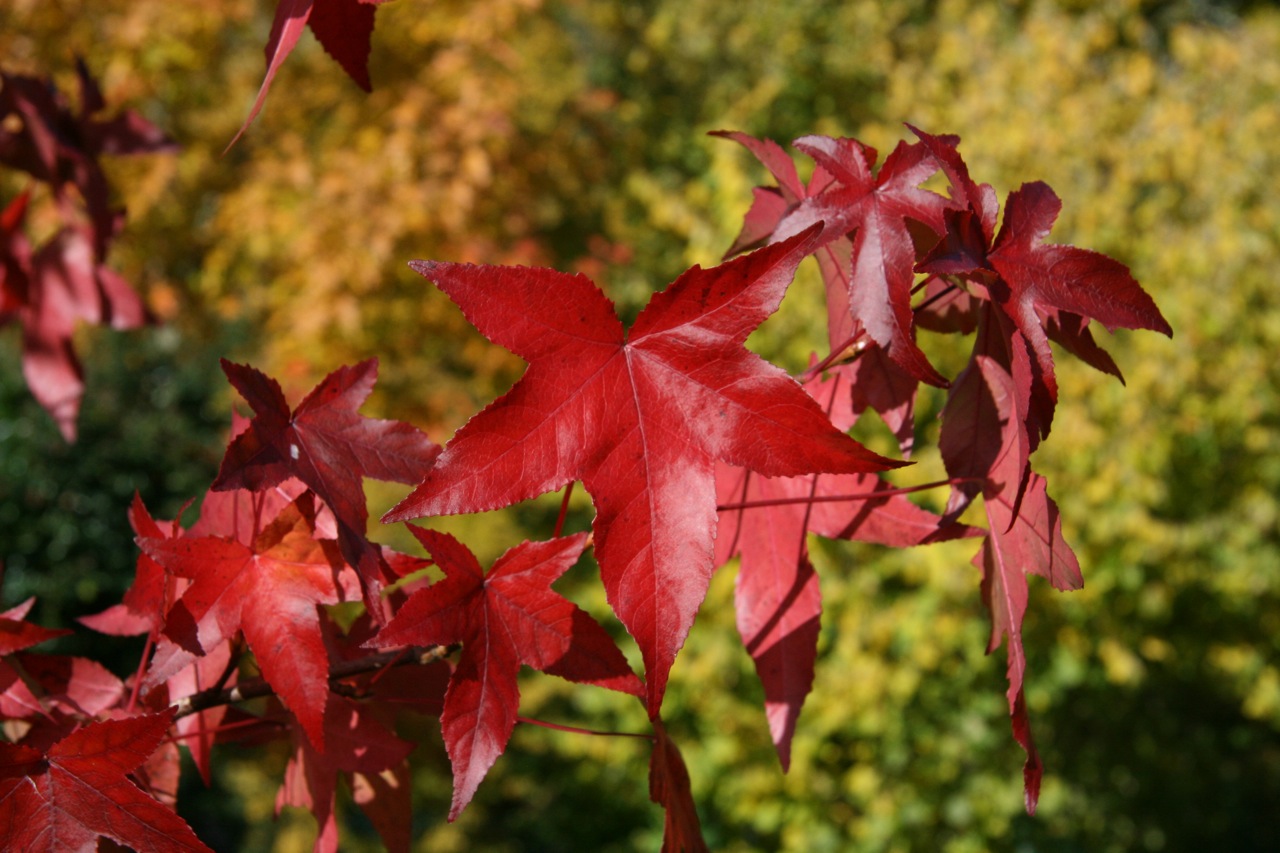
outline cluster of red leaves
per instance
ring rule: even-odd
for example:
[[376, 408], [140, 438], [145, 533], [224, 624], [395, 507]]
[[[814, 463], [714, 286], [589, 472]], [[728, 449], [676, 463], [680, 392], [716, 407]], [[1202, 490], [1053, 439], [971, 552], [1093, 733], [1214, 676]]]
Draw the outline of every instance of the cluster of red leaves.
[[144, 303], [121, 276], [104, 265], [109, 246], [123, 223], [123, 211], [112, 207], [110, 186], [98, 160], [102, 154], [123, 155], [168, 151], [176, 147], [163, 133], [131, 110], [110, 118], [99, 117], [106, 107], [104, 96], [82, 62], [78, 61], [79, 107], [75, 112], [51, 81], [0, 71], [0, 165], [21, 171], [46, 188], [60, 227], [40, 245], [33, 248], [25, 230], [32, 193], [30, 188], [8, 202], [0, 213], [0, 326], [16, 321], [23, 329], [23, 370], [30, 390], [54, 418], [67, 441], [74, 440], [77, 416], [84, 387], [83, 372], [73, 348], [72, 335], [79, 321], [122, 329], [137, 327], [149, 320]]
[[[849, 369], [853, 412], [874, 408], [898, 436], [904, 453], [910, 451], [914, 401], [919, 381], [948, 387], [939, 445], [953, 488], [941, 526], [925, 535], [972, 535], [948, 526], [981, 494], [989, 526], [974, 562], [982, 571], [981, 594], [993, 618], [989, 652], [1008, 639], [1008, 700], [1015, 737], [1029, 755], [1024, 770], [1027, 810], [1034, 813], [1042, 773], [1023, 699], [1025, 662], [1020, 630], [1027, 603], [1027, 574], [1038, 574], [1062, 591], [1083, 586], [1079, 564], [1062, 535], [1059, 514], [1042, 478], [1031, 470], [1030, 455], [1049, 432], [1058, 395], [1050, 339], [1092, 366], [1120, 378], [1118, 367], [1091, 335], [1091, 320], [1109, 328], [1148, 329], [1171, 335], [1171, 328], [1123, 264], [1088, 250], [1044, 242], [1060, 210], [1060, 200], [1045, 183], [1029, 183], [1009, 195], [998, 233], [999, 204], [992, 186], [974, 183], [958, 150], [958, 137], [934, 136], [911, 127], [918, 142], [901, 142], [873, 176], [877, 151], [855, 140], [808, 136], [794, 143], [816, 163], [810, 183], [801, 183], [792, 160], [774, 143], [735, 133], [718, 133], [745, 145], [774, 175], [778, 186], [759, 188], [732, 253], [759, 244], [781, 241], [818, 221], [824, 226], [814, 249], [827, 290], [831, 352], [825, 362]], [[774, 735], [783, 756], [798, 705], [811, 677], [811, 642], [805, 637], [805, 657], [793, 665], [794, 676], [774, 675]], [[918, 330], [975, 335], [970, 361], [950, 383], [933, 368], [915, 341]], [[816, 598], [793, 594], [794, 624], [816, 614]], [[951, 183], [949, 198], [924, 190], [919, 185], [940, 170]], [[787, 589], [807, 590], [802, 537], [799, 565]], [[819, 504], [803, 507], [811, 529], [821, 534]], [[914, 544], [901, 525], [890, 528], [902, 539], [880, 539], [894, 545]], [[767, 551], [758, 544], [743, 560], [743, 573]], [[761, 635], [739, 615], [745, 641]], [[753, 581], [739, 580], [739, 601], [746, 597]], [[743, 528], [761, 536], [759, 521]], [[786, 542], [796, 552], [796, 536], [789, 533]]]
[[[88, 848], [100, 835], [142, 849], [202, 849], [171, 809], [180, 742], [207, 780], [213, 745], [235, 738], [288, 739], [293, 754], [276, 804], [310, 808], [320, 825], [316, 850], [337, 849], [334, 795], [340, 774], [393, 851], [409, 847], [408, 744], [394, 734], [401, 713], [438, 715], [455, 782], [450, 820], [464, 808], [508, 743], [518, 718], [520, 666], [638, 697], [651, 719], [650, 796], [666, 810], [665, 850], [704, 850], [686, 767], [660, 716], [668, 679], [717, 567], [740, 556], [736, 601], [738, 627], [765, 691], [765, 715], [784, 769], [803, 704], [814, 683], [822, 592], [807, 550], [808, 533], [905, 547], [961, 537], [980, 537], [981, 593], [993, 617], [990, 651], [1008, 637], [1008, 698], [1015, 736], [1026, 750], [1026, 808], [1034, 811], [1041, 771], [1025, 710], [1021, 632], [1029, 572], [1069, 590], [1083, 582], [1043, 478], [1031, 471], [1030, 454], [1049, 431], [1057, 395], [1049, 340], [1118, 376], [1087, 324], [1170, 331], [1160, 313], [1122, 265], [1089, 251], [1043, 243], [1060, 205], [1048, 186], [1031, 183], [1009, 196], [999, 232], [994, 192], [971, 181], [954, 139], [916, 131], [874, 172], [876, 152], [854, 140], [806, 137], [795, 144], [817, 162], [808, 185], [778, 145], [731, 133], [771, 170], [779, 186], [758, 189], [732, 259], [712, 269], [693, 267], [653, 298], [628, 330], [598, 287], [585, 277], [538, 269], [415, 262], [485, 336], [528, 361], [525, 376], [439, 448], [413, 426], [359, 415], [377, 376], [374, 360], [334, 371], [293, 409], [276, 382], [251, 367], [224, 362], [224, 373], [255, 414], [235, 428], [220, 470], [191, 527], [155, 521], [138, 499], [129, 514], [141, 550], [135, 583], [121, 604], [84, 622], [98, 631], [148, 637], [138, 672], [126, 683], [87, 660], [25, 653], [51, 634], [24, 622], [22, 607], [0, 617], [0, 713], [19, 736], [0, 747], [0, 809], [36, 810], [35, 824], [0, 820], [0, 840], [25, 849]], [[486, 572], [466, 546], [449, 535], [410, 526], [428, 559], [395, 553], [370, 541], [363, 477], [417, 485], [383, 521], [495, 510], [582, 481], [597, 510], [591, 529], [515, 545]], [[920, 382], [947, 388], [940, 444], [952, 492], [943, 516], [927, 512], [879, 475], [903, 464], [870, 452], [847, 434], [863, 411], [877, 411], [909, 454]], [[777, 308], [801, 260], [818, 259], [829, 297], [831, 352], [798, 381], [744, 348], [745, 338]], [[550, 588], [592, 546], [608, 603], [641, 652], [643, 679], [595, 619]], [[916, 338], [919, 330], [974, 335], [973, 357], [951, 382], [932, 366]], [[958, 520], [979, 495], [990, 527], [983, 531]], [[952, 183], [948, 197], [919, 188], [940, 169]], [[338, 620], [331, 607], [362, 602], [362, 616]]]

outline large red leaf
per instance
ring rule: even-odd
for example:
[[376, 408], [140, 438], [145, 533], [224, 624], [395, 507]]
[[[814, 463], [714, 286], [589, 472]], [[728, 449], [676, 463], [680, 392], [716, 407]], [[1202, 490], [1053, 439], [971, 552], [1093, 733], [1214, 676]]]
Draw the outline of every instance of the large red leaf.
[[529, 361], [529, 369], [511, 391], [469, 421], [454, 437], [422, 484], [383, 520], [492, 510], [582, 480], [596, 504], [595, 545], [609, 602], [640, 646], [645, 664], [650, 715], [657, 714], [671, 667], [706, 593], [712, 567], [715, 514], [714, 459], [775, 476], [824, 471], [852, 473], [882, 470], [898, 464], [870, 452], [833, 427], [818, 406], [790, 377], [744, 348], [745, 337], [775, 309], [818, 228], [709, 270], [694, 267], [651, 301], [627, 334], [609, 301], [589, 279], [548, 270], [415, 262], [412, 266], [445, 290], [483, 334]]
[[145, 853], [160, 853], [164, 851], [209, 851], [177, 814], [142, 791], [127, 778], [158, 748], [173, 718], [172, 710], [161, 714], [93, 723], [64, 737], [44, 752], [24, 746], [0, 742], [0, 846], [7, 850], [56, 853], [95, 850], [100, 836]]
[[379, 647], [463, 643], [462, 653], [446, 693], [441, 723], [454, 774], [454, 793], [449, 819], [453, 821], [471, 799], [486, 773], [504, 750], [516, 722], [519, 695], [516, 678], [521, 663], [572, 680], [642, 695], [641, 684], [610, 637], [585, 611], [550, 590], [550, 584], [576, 561], [587, 543], [585, 533], [544, 542], [523, 542], [500, 557], [487, 576], [469, 549], [447, 534], [409, 527], [447, 576], [441, 582], [413, 594], [386, 628], [370, 643]]
[[[314, 538], [314, 510], [309, 492], [287, 507], [255, 540], [252, 546], [215, 537], [188, 537], [165, 539], [138, 539], [144, 551], [171, 572], [193, 581], [170, 612], [166, 632], [179, 643], [190, 636], [182, 626], [192, 626], [200, 649], [207, 651], [242, 630], [265, 678], [297, 718], [319, 749], [323, 749], [323, 712], [329, 696], [328, 660], [320, 630], [318, 604], [333, 604], [359, 595], [353, 575], [339, 556], [333, 540]], [[153, 667], [148, 681], [169, 677]]]

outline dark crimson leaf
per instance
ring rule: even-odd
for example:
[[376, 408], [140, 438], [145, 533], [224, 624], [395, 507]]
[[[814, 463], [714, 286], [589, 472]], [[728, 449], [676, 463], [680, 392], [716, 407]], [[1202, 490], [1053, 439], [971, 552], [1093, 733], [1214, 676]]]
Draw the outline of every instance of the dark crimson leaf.
[[[414, 745], [398, 738], [370, 716], [368, 707], [336, 695], [330, 699], [324, 715], [325, 747], [323, 753], [314, 748], [310, 738], [295, 727], [294, 752], [286, 768], [284, 781], [276, 799], [276, 814], [286, 805], [308, 809], [315, 817], [320, 831], [313, 849], [318, 853], [335, 853], [339, 849], [335, 805], [338, 775], [345, 774], [350, 781], [358, 774], [363, 781], [358, 788], [370, 798], [365, 802], [376, 815], [380, 805], [377, 796], [396, 800], [398, 819], [383, 835], [388, 851], [408, 851], [410, 818], [409, 780], [403, 772], [398, 778], [400, 795], [390, 786], [371, 787], [384, 771], [402, 771]], [[358, 784], [351, 781], [353, 793]]]
[[141, 766], [159, 746], [174, 716], [172, 710], [160, 714], [92, 723], [66, 736], [44, 752], [21, 745], [0, 743], [0, 844], [4, 849], [56, 853], [94, 850], [101, 836], [140, 851], [208, 851], [180, 817], [137, 787], [127, 776]]
[[664, 808], [665, 814], [662, 853], [707, 853], [708, 848], [702, 836], [700, 824], [691, 793], [689, 774], [678, 747], [668, 735], [660, 719], [653, 718], [655, 736], [650, 763], [650, 799]]
[[1071, 246], [1043, 243], [1061, 209], [1061, 200], [1045, 183], [1027, 183], [1008, 197], [1004, 221], [988, 258], [1004, 286], [993, 285], [991, 296], [1009, 316], [1030, 345], [1052, 397], [1057, 398], [1051, 350], [1036, 309], [1054, 309], [1097, 320], [1108, 328], [1148, 329], [1172, 336], [1172, 330], [1149, 295], [1140, 287], [1123, 264], [1098, 253]]
[[295, 47], [304, 30], [308, 25], [323, 47], [365, 91], [372, 90], [368, 73], [368, 60], [376, 7], [387, 0], [280, 0], [265, 50], [267, 67], [266, 74], [247, 118], [227, 148], [232, 147], [257, 116], [265, 102], [267, 94], [281, 65]]
[[0, 662], [0, 716], [10, 719], [34, 720], [41, 717], [89, 719], [119, 704], [124, 692], [122, 682], [102, 665], [87, 658], [19, 653], [14, 660]]
[[377, 359], [370, 359], [351, 367], [342, 367], [330, 374], [291, 412], [278, 383], [251, 367], [222, 361], [223, 369], [231, 383], [256, 412], [248, 428], [233, 439], [224, 458], [213, 490], [244, 489], [260, 491], [294, 476], [307, 485], [331, 508], [339, 524], [337, 536], [345, 557], [371, 584], [378, 584], [378, 574], [390, 574], [379, 550], [366, 540], [368, 510], [361, 477], [407, 483], [419, 482], [441, 449], [421, 431], [404, 422], [370, 419], [357, 413], [376, 383]]
[[463, 643], [463, 650], [445, 696], [441, 725], [454, 772], [454, 795], [449, 817], [452, 821], [469, 802], [486, 773], [504, 750], [515, 724], [519, 698], [516, 677], [521, 664], [571, 680], [642, 695], [642, 686], [607, 633], [584, 611], [552, 591], [549, 586], [577, 560], [586, 544], [585, 533], [544, 542], [525, 542], [502, 555], [487, 576], [469, 549], [447, 534], [409, 526], [446, 576], [440, 583], [414, 593], [387, 627], [369, 643], [381, 647]]
[[982, 549], [974, 558], [974, 563], [983, 570], [982, 595], [992, 617], [992, 631], [987, 650], [991, 654], [1007, 636], [1007, 696], [1016, 739], [1029, 754], [1024, 770], [1027, 811], [1035, 812], [1042, 769], [1031, 735], [1023, 694], [1026, 660], [1021, 633], [1028, 597], [1026, 573], [1034, 573], [1046, 578], [1059, 590], [1073, 590], [1083, 587], [1081, 571], [1075, 555], [1062, 537], [1058, 507], [1047, 494], [1044, 479], [1032, 473], [1018, 514], [1004, 494], [985, 499], [990, 531]]
[[745, 349], [744, 338], [777, 307], [797, 265], [812, 243], [817, 229], [709, 270], [694, 267], [652, 300], [627, 334], [606, 297], [586, 278], [551, 271], [419, 262], [412, 266], [440, 286], [486, 336], [530, 361], [529, 370], [511, 391], [471, 420], [457, 433], [421, 485], [383, 520], [490, 510], [560, 488], [581, 478], [596, 504], [595, 543], [608, 600], [639, 645], [645, 661], [650, 715], [657, 713], [672, 664], [706, 592], [712, 568], [715, 515], [714, 462], [716, 458], [772, 476], [824, 471], [867, 472], [901, 465], [872, 453], [833, 427], [817, 405], [790, 377]]
[[20, 604], [0, 614], [0, 656], [7, 655], [52, 639], [72, 633], [65, 629], [49, 629], [23, 621], [36, 601], [32, 596]]

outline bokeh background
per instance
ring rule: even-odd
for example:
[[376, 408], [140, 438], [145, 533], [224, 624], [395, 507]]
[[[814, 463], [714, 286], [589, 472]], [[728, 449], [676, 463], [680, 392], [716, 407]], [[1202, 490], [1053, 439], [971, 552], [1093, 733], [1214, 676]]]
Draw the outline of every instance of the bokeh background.
[[[274, 3], [258, 0], [8, 0], [0, 5], [0, 66], [55, 76], [73, 93], [73, 57], [83, 55], [112, 104], [134, 106], [182, 143], [182, 153], [108, 163], [129, 219], [110, 261], [141, 289], [165, 326], [124, 334], [84, 330], [88, 382], [79, 443], [67, 447], [21, 384], [16, 329], [0, 329], [0, 545], [6, 606], [35, 593], [37, 621], [60, 625], [119, 600], [136, 558], [124, 511], [135, 488], [160, 517], [171, 517], [213, 479], [234, 400], [216, 358], [249, 361], [280, 378], [294, 399], [336, 366], [377, 354], [382, 378], [366, 413], [418, 422], [441, 440], [520, 374], [521, 363], [471, 331], [456, 309], [404, 265], [411, 258], [542, 264], [591, 273], [628, 312], [691, 263], [713, 264], [731, 242], [763, 171], [740, 147], [704, 134], [731, 128], [784, 141], [809, 133], [852, 135], [886, 151], [913, 125], [959, 136], [973, 175], [1005, 193], [1028, 180], [1046, 180], [1066, 202], [1052, 239], [1101, 250], [1129, 264], [1175, 328], [1175, 338], [1123, 333], [1108, 341], [1128, 386], [1061, 358], [1062, 401], [1052, 435], [1036, 456], [1085, 569], [1085, 591], [1062, 596], [1034, 582], [1027, 620], [1028, 702], [1047, 773], [1037, 817], [1022, 813], [1020, 751], [1009, 736], [1002, 650], [989, 658], [971, 542], [899, 552], [815, 541], [826, 604], [817, 683], [801, 717], [790, 774], [781, 774], [759, 709], [760, 691], [732, 624], [732, 566], [721, 571], [673, 675], [665, 712], [686, 756], [709, 845], [724, 851], [1268, 851], [1280, 849], [1280, 162], [1280, 14], [1267, 3], [1196, 0], [1085, 2], [658, 0], [397, 0], [380, 8], [372, 53], [373, 94], [361, 93], [307, 34], [281, 71], [263, 113], [239, 145], [222, 155], [257, 91]], [[459, 822], [445, 823], [450, 778], [436, 725], [423, 722], [416, 761], [416, 849], [446, 851], [657, 850], [662, 814], [648, 801], [642, 741], [580, 737], [524, 725]], [[208, 843], [225, 850], [307, 850], [315, 825], [306, 813], [271, 817], [284, 754], [227, 749], [211, 792], [185, 784], [181, 809]], [[644, 729], [630, 706], [538, 676], [525, 683], [523, 714], [614, 731]], [[753, 343], [793, 368], [824, 338], [814, 271], [804, 270], [783, 311]], [[453, 525], [479, 553], [490, 558], [524, 535], [546, 535], [555, 500]], [[63, 642], [62, 651], [111, 650], [123, 676], [139, 648], [87, 636]], [[377, 849], [372, 829], [348, 808], [343, 849]], [[566, 588], [602, 614], [586, 569]], [[939, 400], [924, 398], [920, 430], [928, 445]], [[371, 486], [375, 516], [399, 496]], [[20, 177], [0, 173], [4, 200], [22, 188]], [[590, 505], [578, 499], [571, 523], [586, 526]]]

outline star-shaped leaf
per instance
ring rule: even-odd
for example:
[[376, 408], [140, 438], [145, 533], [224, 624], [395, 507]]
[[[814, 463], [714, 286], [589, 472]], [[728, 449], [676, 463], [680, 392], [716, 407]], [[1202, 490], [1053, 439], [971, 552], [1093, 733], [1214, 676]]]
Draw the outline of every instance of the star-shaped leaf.
[[92, 723], [60, 739], [45, 752], [25, 746], [0, 742], [0, 846], [7, 850], [56, 853], [95, 850], [100, 836], [139, 851], [209, 851], [179, 816], [143, 791], [128, 778], [159, 746], [173, 718], [172, 710], [161, 714]]
[[419, 482], [441, 449], [425, 433], [404, 422], [367, 418], [357, 413], [376, 383], [377, 359], [370, 359], [353, 366], [339, 368], [324, 379], [291, 411], [277, 382], [256, 369], [224, 360], [221, 365], [229, 380], [254, 410], [254, 420], [229, 444], [213, 490], [243, 489], [258, 491], [294, 476], [311, 488], [332, 510], [338, 522], [338, 539], [348, 563], [359, 568], [366, 581], [377, 584], [382, 552], [366, 540], [368, 510], [361, 477], [407, 483]]
[[552, 591], [549, 586], [577, 560], [586, 544], [585, 533], [544, 542], [525, 542], [506, 552], [486, 575], [470, 551], [449, 534], [409, 526], [447, 577], [439, 583], [414, 593], [389, 624], [370, 644], [382, 647], [463, 643], [462, 654], [446, 693], [441, 723], [454, 774], [454, 795], [449, 817], [452, 821], [469, 802], [486, 773], [504, 750], [515, 724], [519, 698], [516, 677], [521, 664], [578, 682], [594, 684], [641, 695], [641, 684], [610, 637], [587, 613]]
[[712, 568], [715, 513], [714, 462], [717, 458], [773, 477], [820, 471], [854, 473], [881, 470], [900, 464], [876, 455], [834, 428], [816, 403], [789, 376], [744, 348], [746, 336], [777, 308], [799, 262], [813, 245], [818, 228], [709, 270], [694, 267], [651, 301], [626, 333], [611, 304], [589, 279], [548, 270], [417, 262], [411, 265], [447, 293], [483, 334], [529, 361], [528, 371], [510, 391], [459, 429], [421, 485], [383, 520], [491, 510], [582, 480], [596, 505], [595, 544], [608, 601], [640, 646], [645, 665], [650, 716], [657, 714], [672, 665], [706, 593]]
[[[215, 537], [187, 537], [164, 539], [138, 539], [144, 551], [168, 570], [193, 582], [170, 611], [166, 633], [180, 644], [193, 632], [201, 650], [207, 651], [242, 630], [264, 677], [295, 715], [318, 748], [323, 749], [323, 714], [329, 694], [328, 659], [321, 634], [317, 605], [338, 603], [358, 595], [357, 587], [332, 540], [314, 538], [314, 505], [308, 492], [287, 507], [250, 545]], [[169, 677], [153, 669], [148, 682]]]

